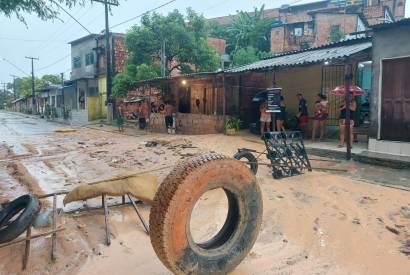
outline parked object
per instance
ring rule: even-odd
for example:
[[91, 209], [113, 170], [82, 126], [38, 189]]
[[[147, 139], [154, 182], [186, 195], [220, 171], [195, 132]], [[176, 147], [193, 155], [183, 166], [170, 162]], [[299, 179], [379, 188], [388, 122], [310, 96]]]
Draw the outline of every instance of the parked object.
[[[313, 171], [305, 149], [301, 132], [297, 131], [292, 132], [266, 132], [263, 137], [265, 143], [266, 149], [264, 152], [258, 152], [254, 150], [245, 148], [238, 149], [238, 153], [234, 154], [235, 159], [241, 160], [245, 158], [248, 161], [244, 161], [255, 175], [258, 170], [258, 165], [265, 165], [272, 168], [272, 176], [276, 179], [300, 175], [306, 171]], [[258, 159], [264, 154], [269, 161], [270, 159], [270, 164], [258, 162]], [[255, 157], [252, 153], [256, 153], [259, 154]]]
[[148, 203], [152, 202], [157, 190], [157, 177], [147, 173], [143, 174], [127, 173], [111, 179], [90, 184], [81, 185], [73, 189], [64, 199], [64, 205], [76, 201], [80, 201], [98, 197], [103, 195], [116, 196], [121, 196], [129, 194], [136, 198]]
[[13, 240], [19, 236], [30, 227], [33, 222], [37, 216], [40, 210], [40, 202], [34, 195], [28, 194], [29, 195], [24, 195], [9, 203], [0, 213], [0, 243], [4, 243], [9, 242]]
[[[226, 274], [233, 270], [247, 255], [253, 246], [258, 235], [262, 220], [262, 196], [254, 175], [245, 165], [235, 160], [216, 154], [211, 154], [193, 158], [179, 164], [167, 177], [159, 188], [154, 200], [150, 215], [150, 232], [151, 242], [157, 255], [165, 266], [175, 274]], [[213, 238], [204, 243], [196, 243], [191, 239], [190, 220], [191, 214], [199, 198], [207, 191], [221, 187], [225, 192], [229, 203], [227, 218], [223, 227]]]

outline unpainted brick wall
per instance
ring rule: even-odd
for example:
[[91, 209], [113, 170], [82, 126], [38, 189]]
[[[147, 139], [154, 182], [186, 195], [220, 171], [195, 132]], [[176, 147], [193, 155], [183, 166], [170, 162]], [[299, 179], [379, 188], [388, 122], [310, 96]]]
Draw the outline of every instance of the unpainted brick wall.
[[[188, 114], [178, 113], [175, 121], [177, 133], [180, 134], [193, 135], [208, 134], [212, 134], [219, 133], [223, 132], [224, 120], [224, 116], [219, 116], [196, 114]], [[159, 132], [163, 133], [167, 132], [165, 125], [165, 118], [163, 114], [153, 113], [150, 117], [150, 127], [153, 132]]]

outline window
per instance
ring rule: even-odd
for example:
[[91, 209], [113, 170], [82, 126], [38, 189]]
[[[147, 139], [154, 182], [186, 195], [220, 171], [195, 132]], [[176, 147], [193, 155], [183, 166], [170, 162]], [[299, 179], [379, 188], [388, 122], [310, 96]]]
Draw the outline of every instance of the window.
[[335, 35], [339, 33], [340, 33], [340, 25], [332, 25], [330, 31], [331, 35]]
[[294, 29], [293, 27], [292, 34], [294, 36], [302, 36], [303, 34], [303, 28], [301, 27], [295, 27]]
[[91, 52], [87, 54], [86, 53], [85, 60], [86, 66], [94, 64], [94, 54], [95, 53]]
[[77, 56], [78, 57], [73, 57], [73, 61], [72, 59], [73, 64], [73, 68], [76, 69], [81, 68], [81, 58]]

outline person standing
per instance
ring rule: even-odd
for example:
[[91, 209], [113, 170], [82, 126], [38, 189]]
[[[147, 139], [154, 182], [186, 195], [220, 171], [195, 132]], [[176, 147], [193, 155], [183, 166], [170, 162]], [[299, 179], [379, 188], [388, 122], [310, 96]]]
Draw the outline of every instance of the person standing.
[[309, 122], [308, 109], [307, 102], [303, 96], [303, 94], [302, 93], [298, 93], [297, 96], [299, 100], [298, 117], [299, 126], [302, 133], [303, 138], [306, 138], [307, 128], [308, 120]]
[[280, 98], [280, 111], [277, 115], [276, 124], [277, 131], [281, 131], [285, 132], [286, 130], [284, 126], [284, 124], [286, 117], [286, 107], [284, 103], [284, 98], [282, 95]]
[[140, 104], [139, 111], [139, 128], [141, 129], [145, 129], [146, 127], [146, 120], [148, 116], [148, 105], [146, 101], [144, 101]]
[[[345, 145], [346, 125], [346, 102], [343, 100], [341, 103], [339, 110], [340, 110], [339, 122], [339, 126], [340, 132], [339, 130], [340, 138], [340, 142], [338, 147], [342, 147]], [[355, 113], [357, 109], [357, 103], [352, 93], [350, 93], [350, 144], [351, 148], [353, 146], [352, 145], [354, 134], [353, 132], [354, 122]]]
[[118, 128], [120, 133], [123, 133], [124, 131], [124, 115], [123, 104], [121, 103], [118, 108], [117, 121]]
[[261, 104], [259, 109], [260, 111], [260, 127], [261, 137], [262, 139], [265, 131], [265, 127], [269, 132], [271, 131], [271, 127], [270, 125], [272, 121], [271, 119], [271, 115], [268, 111], [267, 113], [268, 106], [267, 101], [266, 101]]
[[328, 104], [327, 98], [325, 95], [319, 94], [317, 96], [317, 101], [316, 101], [314, 106], [315, 114], [313, 122], [312, 131], [312, 141], [315, 141], [317, 127], [318, 128], [319, 126], [320, 130], [320, 137], [319, 141], [322, 141], [324, 137], [325, 131], [325, 123], [328, 117]]
[[174, 120], [172, 114], [173, 116], [173, 106], [169, 103], [171, 102], [167, 101], [164, 108], [165, 118], [165, 123], [167, 130], [168, 133], [171, 133], [172, 131]]

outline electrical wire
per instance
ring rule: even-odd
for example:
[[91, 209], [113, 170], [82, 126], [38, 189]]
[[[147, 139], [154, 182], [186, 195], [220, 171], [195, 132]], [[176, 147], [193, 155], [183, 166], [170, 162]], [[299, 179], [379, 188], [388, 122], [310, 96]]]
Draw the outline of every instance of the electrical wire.
[[141, 14], [126, 20], [120, 23], [114, 25], [110, 27], [112, 29], [132, 21], [141, 17], [148, 13], [155, 11], [172, 3], [178, 1], [176, 0], [171, 0], [157, 7], [147, 11]]
[[65, 56], [60, 59], [59, 59], [52, 63], [48, 65], [37, 69], [37, 71], [41, 71], [48, 68], [53, 66], [57, 64], [62, 61], [66, 60], [67, 58], [71, 56], [71, 53]]
[[5, 37], [0, 37], [0, 40], [18, 41], [31, 42], [40, 42], [57, 43], [61, 43], [59, 42], [65, 43], [65, 41], [59, 40], [50, 40], [32, 39], [19, 38]]
[[31, 76], [28, 74], [13, 63], [5, 58], [2, 58], [2, 60], [8, 63], [15, 68], [27, 76]]
[[92, 34], [86, 27], [73, 16], [65, 9], [57, 2], [53, 0], [50, 0], [54, 3], [61, 9], [69, 16], [77, 23], [85, 30], [90, 34]]

